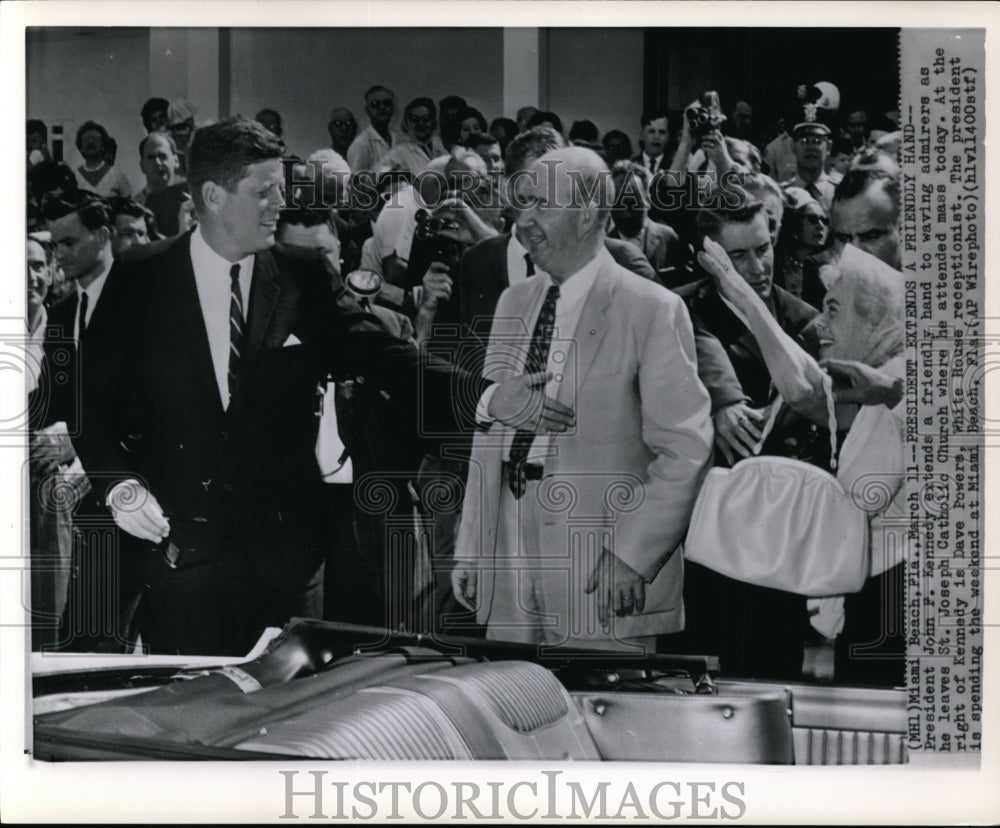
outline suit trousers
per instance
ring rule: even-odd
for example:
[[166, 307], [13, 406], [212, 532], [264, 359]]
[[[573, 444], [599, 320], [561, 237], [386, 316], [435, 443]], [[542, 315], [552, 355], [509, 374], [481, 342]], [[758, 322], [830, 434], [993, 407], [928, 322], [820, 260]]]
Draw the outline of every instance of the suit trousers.
[[141, 638], [144, 648], [151, 654], [246, 655], [267, 626], [281, 627], [293, 616], [321, 618], [323, 613], [324, 566], [322, 562], [304, 581], [294, 586], [280, 586], [258, 572], [242, 547], [225, 535], [216, 557], [207, 562], [171, 569], [159, 551], [148, 547], [135, 551], [129, 576], [123, 578], [127, 589], [137, 596], [138, 604], [132, 628]]
[[501, 487], [497, 548], [506, 553], [493, 559], [498, 568], [494, 571], [493, 596], [479, 596], [479, 600], [492, 600], [486, 638], [492, 640], [500, 640], [541, 645], [611, 650], [639, 655], [655, 651], [656, 636], [624, 638], [615, 637], [610, 630], [606, 638], [582, 637], [573, 634], [597, 620], [591, 617], [594, 598], [584, 593], [584, 586], [596, 559], [586, 555], [575, 557], [568, 548], [556, 549], [544, 549], [542, 539], [542, 528], [550, 516], [542, 506], [538, 491], [544, 481], [526, 481], [523, 497], [516, 499], [505, 482]]

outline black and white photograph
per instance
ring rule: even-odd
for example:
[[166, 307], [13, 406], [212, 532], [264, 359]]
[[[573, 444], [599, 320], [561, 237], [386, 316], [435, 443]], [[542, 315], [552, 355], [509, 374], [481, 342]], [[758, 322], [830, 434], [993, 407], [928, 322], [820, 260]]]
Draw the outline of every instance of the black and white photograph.
[[983, 784], [998, 766], [985, 696], [997, 662], [986, 501], [988, 448], [997, 443], [986, 394], [1000, 337], [986, 291], [987, 58], [993, 10], [984, 4], [869, 6], [835, 3], [455, 3], [186, 3], [4, 4], [4, 154], [8, 201], [0, 433], [9, 503], [3, 507], [4, 810], [16, 821], [600, 821], [995, 822], [1000, 798]]

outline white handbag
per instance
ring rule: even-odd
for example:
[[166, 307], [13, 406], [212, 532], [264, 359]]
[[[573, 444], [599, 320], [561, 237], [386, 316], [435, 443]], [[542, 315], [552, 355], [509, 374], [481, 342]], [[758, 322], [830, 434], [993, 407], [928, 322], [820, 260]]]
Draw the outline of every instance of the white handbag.
[[[731, 469], [711, 468], [696, 501], [684, 547], [685, 558], [739, 581], [812, 597], [818, 597], [857, 592], [862, 588], [869, 571], [869, 536], [867, 515], [853, 503], [840, 482], [831, 473], [803, 461], [775, 456], [755, 456], [738, 461]], [[836, 426], [830, 381], [826, 382], [832, 443], [836, 441]], [[763, 432], [762, 444], [776, 417], [779, 399]]]

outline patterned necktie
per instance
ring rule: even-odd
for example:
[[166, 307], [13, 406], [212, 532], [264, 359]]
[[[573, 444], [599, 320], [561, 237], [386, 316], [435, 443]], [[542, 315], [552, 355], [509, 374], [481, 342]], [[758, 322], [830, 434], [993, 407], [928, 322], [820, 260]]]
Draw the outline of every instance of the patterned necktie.
[[526, 252], [524, 255], [526, 266], [526, 277], [530, 278], [535, 275], [535, 269], [533, 261], [529, 253]]
[[[553, 284], [549, 289], [538, 316], [530, 344], [525, 366], [525, 373], [535, 373], [546, 369], [556, 314], [556, 303], [559, 296], [559, 287]], [[535, 435], [534, 431], [521, 429], [516, 432], [510, 451], [510, 467], [511, 473], [508, 481], [512, 494], [518, 499], [524, 494], [525, 480], [523, 467]]]
[[228, 381], [230, 397], [235, 393], [240, 361], [245, 337], [243, 303], [242, 293], [239, 279], [240, 273], [240, 264], [233, 264], [230, 271], [231, 281], [230, 324], [230, 346], [228, 376]]

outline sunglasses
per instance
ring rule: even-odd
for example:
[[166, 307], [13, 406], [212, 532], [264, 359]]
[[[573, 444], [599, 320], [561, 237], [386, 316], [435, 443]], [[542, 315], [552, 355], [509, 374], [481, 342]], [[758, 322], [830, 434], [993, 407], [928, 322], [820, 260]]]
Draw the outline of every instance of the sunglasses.
[[811, 136], [805, 136], [796, 138], [796, 141], [804, 145], [811, 145], [818, 146], [826, 143], [827, 139], [826, 137], [813, 135]]
[[330, 126], [341, 128], [346, 128], [352, 125], [353, 123], [352, 121], [344, 120], [334, 120], [330, 122]]
[[409, 121], [415, 124], [419, 124], [426, 125], [431, 124], [433, 120], [432, 116], [428, 115], [409, 115]]
[[379, 109], [388, 109], [393, 107], [393, 99], [372, 99], [368, 102], [370, 106]]

